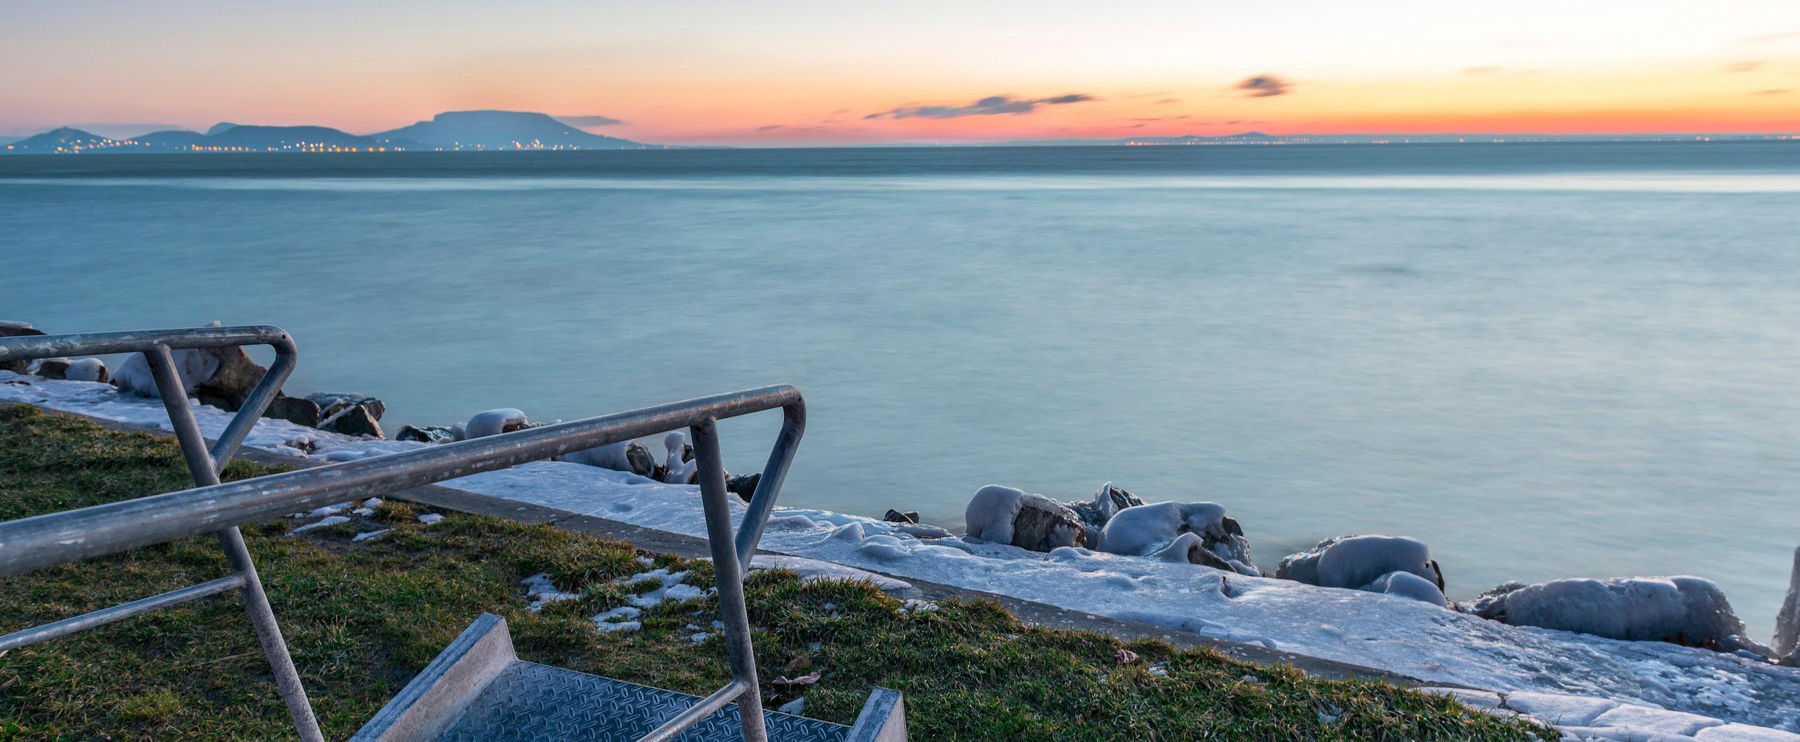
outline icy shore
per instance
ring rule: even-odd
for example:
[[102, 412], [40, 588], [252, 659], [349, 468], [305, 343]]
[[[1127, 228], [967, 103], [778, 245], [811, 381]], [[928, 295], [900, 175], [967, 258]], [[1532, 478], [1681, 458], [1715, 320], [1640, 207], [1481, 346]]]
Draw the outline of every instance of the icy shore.
[[[761, 545], [767, 550], [910, 578], [973, 589], [1386, 670], [1428, 681], [1509, 692], [1573, 694], [1687, 712], [1721, 720], [1800, 732], [1800, 669], [1779, 667], [1733, 655], [1657, 642], [1626, 642], [1554, 630], [1508, 626], [1402, 597], [1224, 572], [1195, 565], [1065, 547], [1045, 553], [954, 538], [921, 540], [905, 534], [894, 523], [814, 509], [777, 509]], [[676, 533], [705, 536], [696, 488], [573, 463], [540, 462], [446, 482], [455, 488]], [[165, 413], [157, 400], [126, 396], [104, 383], [52, 380], [0, 371], [0, 401], [21, 402], [108, 419], [168, 429]], [[359, 439], [267, 419], [259, 421], [245, 445], [329, 462], [383, 454], [432, 444]], [[196, 407], [197, 417], [208, 436], [221, 430], [231, 415], [211, 407]]]

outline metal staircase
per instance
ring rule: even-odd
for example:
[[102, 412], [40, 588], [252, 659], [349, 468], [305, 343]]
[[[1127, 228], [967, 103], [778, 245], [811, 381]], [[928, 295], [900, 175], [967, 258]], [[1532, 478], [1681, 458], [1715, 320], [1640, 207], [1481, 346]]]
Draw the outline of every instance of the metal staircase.
[[[169, 606], [235, 590], [241, 593], [301, 740], [323, 739], [238, 527], [313, 507], [370, 497], [686, 427], [693, 441], [732, 682], [705, 699], [517, 660], [503, 618], [483, 614], [352, 739], [356, 740], [682, 740], [905, 742], [904, 705], [898, 692], [877, 688], [851, 728], [763, 710], [743, 591], [743, 572], [757, 545], [804, 429], [804, 402], [798, 390], [785, 385], [732, 393], [224, 484], [217, 477], [296, 363], [293, 341], [274, 326], [193, 329], [0, 338], [0, 361], [115, 353], [144, 353], [150, 366], [197, 488], [0, 523], [0, 577], [208, 533], [217, 534], [233, 568], [231, 576], [0, 636], [0, 651], [46, 641]], [[210, 450], [202, 437], [173, 362], [171, 350], [271, 344], [278, 359]], [[733, 533], [716, 427], [717, 420], [781, 407], [785, 420], [742, 521]]]

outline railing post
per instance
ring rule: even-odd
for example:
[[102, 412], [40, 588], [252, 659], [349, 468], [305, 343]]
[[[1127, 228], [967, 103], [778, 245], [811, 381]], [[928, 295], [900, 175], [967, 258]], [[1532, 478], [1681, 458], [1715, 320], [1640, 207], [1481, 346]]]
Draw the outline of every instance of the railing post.
[[797, 399], [783, 406], [784, 421], [736, 536], [735, 545], [740, 566], [747, 569], [749, 565], [804, 432], [806, 419], [804, 400]]
[[[262, 648], [271, 666], [278, 692], [286, 704], [297, 732], [304, 742], [325, 742], [270, 605], [251, 556], [238, 528], [233, 526], [216, 533], [231, 568], [242, 581], [241, 594]], [[219, 472], [223, 463], [215, 463], [206, 446], [169, 347], [160, 343], [145, 354], [191, 474], [199, 487], [220, 484]], [[264, 385], [259, 383], [257, 391], [264, 392]]]
[[766, 742], [767, 738], [743, 585], [743, 570], [734, 540], [722, 459], [715, 420], [710, 417], [690, 427], [698, 466], [701, 494], [714, 568], [721, 619], [724, 624], [725, 644], [734, 681], [745, 683], [744, 693], [737, 700], [743, 737], [746, 742]]

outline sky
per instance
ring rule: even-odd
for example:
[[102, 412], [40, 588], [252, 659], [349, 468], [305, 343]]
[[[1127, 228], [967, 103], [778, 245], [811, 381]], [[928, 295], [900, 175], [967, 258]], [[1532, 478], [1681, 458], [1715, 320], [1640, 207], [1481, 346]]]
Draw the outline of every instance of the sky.
[[716, 0], [625, 2], [549, 0], [509, 5], [442, 0], [263, 2], [61, 0], [7, 4], [0, 30], [0, 135], [22, 135], [68, 124], [115, 136], [171, 127], [203, 129], [215, 123], [319, 124], [364, 134], [403, 126], [445, 110], [500, 109], [548, 112], [599, 134], [665, 144], [783, 145], [985, 141], [1233, 134], [1603, 134], [1800, 132], [1800, 3], [1795, 0], [1522, 0], [1478, 3], [1453, 0], [1296, 0], [1262, 3], [1155, 0], [997, 2], [916, 0], [900, 3]]

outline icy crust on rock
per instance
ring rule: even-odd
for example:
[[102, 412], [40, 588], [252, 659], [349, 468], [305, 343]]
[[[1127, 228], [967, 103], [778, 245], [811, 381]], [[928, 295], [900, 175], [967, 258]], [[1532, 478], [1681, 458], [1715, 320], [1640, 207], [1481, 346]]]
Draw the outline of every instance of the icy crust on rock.
[[[1038, 553], [1003, 544], [955, 538], [915, 539], [887, 522], [826, 511], [782, 508], [770, 520], [761, 548], [891, 575], [997, 593], [1099, 615], [1125, 618], [1394, 672], [1423, 680], [1499, 690], [1580, 694], [1701, 714], [1725, 720], [1800, 732], [1800, 669], [1780, 667], [1734, 655], [1658, 642], [1632, 642], [1542, 628], [1513, 626], [1391, 595], [1311, 586], [1294, 581], [1237, 575], [1196, 565], [1068, 547]], [[561, 462], [538, 462], [445, 482], [446, 486], [659, 530], [704, 537], [705, 523], [695, 486], [651, 482], [632, 474]], [[107, 384], [45, 380], [0, 371], [0, 400], [40, 404], [93, 416], [169, 429], [165, 414], [157, 401], [125, 396]], [[318, 447], [317, 459], [335, 453], [354, 459], [431, 445], [417, 442], [369, 441], [265, 419], [251, 432], [247, 445], [299, 455], [284, 442], [309, 437]], [[214, 408], [195, 408], [204, 433], [217, 436], [231, 416]], [[734, 516], [741, 517], [744, 505], [728, 497]]]
[[1241, 574], [1256, 576], [1261, 575], [1251, 562], [1249, 543], [1234, 521], [1226, 517], [1224, 506], [1209, 502], [1187, 503], [1164, 502], [1130, 507], [1118, 510], [1101, 529], [1099, 549], [1112, 553], [1128, 555], [1154, 555], [1161, 559], [1230, 569]]
[[1744, 626], [1734, 614], [1724, 594], [1709, 580], [1688, 576], [1661, 578], [1566, 579], [1525, 586], [1515, 583], [1498, 586], [1471, 601], [1471, 610], [1478, 615], [1514, 625], [1564, 630], [1617, 639], [1659, 641], [1731, 651], [1761, 649], [1743, 638]]

